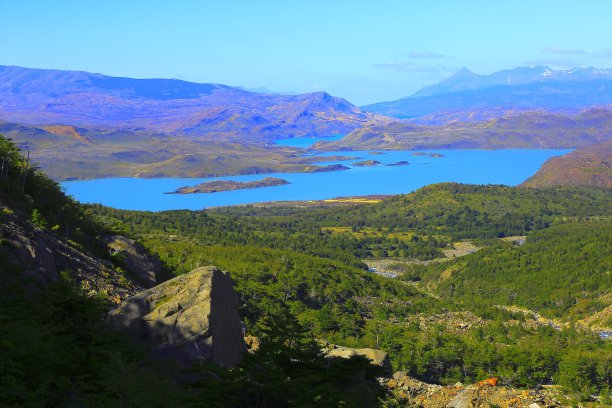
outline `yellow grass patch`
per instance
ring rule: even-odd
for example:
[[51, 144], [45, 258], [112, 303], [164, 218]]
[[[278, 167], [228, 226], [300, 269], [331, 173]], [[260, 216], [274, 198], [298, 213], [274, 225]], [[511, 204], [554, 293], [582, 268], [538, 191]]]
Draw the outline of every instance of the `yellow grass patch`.
[[323, 200], [323, 202], [334, 203], [349, 203], [370, 204], [374, 204], [378, 203], [382, 201], [381, 199], [365, 198], [338, 198], [334, 199], [329, 199]]
[[403, 241], [410, 241], [415, 234], [411, 232], [390, 232], [386, 229], [378, 230], [374, 228], [368, 227], [364, 227], [359, 229], [359, 231], [353, 231], [352, 227], [342, 226], [335, 226], [333, 227], [323, 227], [322, 230], [325, 231], [331, 231], [332, 233], [343, 234], [341, 233], [349, 234], [356, 238], [375, 237], [385, 237], [389, 239], [396, 238]]

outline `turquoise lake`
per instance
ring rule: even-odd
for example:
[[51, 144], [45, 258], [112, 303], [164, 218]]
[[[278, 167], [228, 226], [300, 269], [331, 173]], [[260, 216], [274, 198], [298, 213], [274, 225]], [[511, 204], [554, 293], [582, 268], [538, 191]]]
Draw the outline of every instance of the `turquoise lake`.
[[306, 149], [310, 147], [317, 142], [322, 140], [327, 141], [334, 141], [342, 139], [345, 135], [340, 134], [338, 135], [323, 137], [311, 137], [313, 138], [305, 137], [292, 138], [286, 139], [277, 140], [273, 143], [280, 145], [302, 148]]
[[[378, 154], [364, 151], [326, 152], [320, 156], [345, 155], [361, 158], [348, 161], [322, 163], [327, 164], [340, 163], [352, 168], [348, 170], [317, 173], [277, 173], [207, 178], [162, 178], [150, 179], [128, 178], [113, 178], [65, 182], [61, 183], [67, 193], [84, 203], [98, 203], [122, 209], [158, 211], [176, 209], [188, 209], [197, 210], [210, 207], [273, 201], [324, 199], [345, 196], [407, 193], [429, 184], [443, 182], [455, 182], [479, 184], [503, 184], [512, 186], [519, 184], [536, 172], [546, 159], [564, 154], [571, 150], [549, 150], [510, 149], [506, 150], [429, 150], [422, 153], [440, 153], [444, 157], [414, 156], [415, 151], [389, 151]], [[248, 181], [257, 180], [267, 176], [283, 178], [292, 184], [264, 188], [200, 194], [164, 194], [180, 187], [212, 180], [225, 180]], [[378, 160], [382, 165], [370, 167], [352, 167], [351, 163], [366, 159]], [[400, 161], [409, 161], [409, 166], [385, 166]], [[315, 143], [310, 138], [306, 143]]]

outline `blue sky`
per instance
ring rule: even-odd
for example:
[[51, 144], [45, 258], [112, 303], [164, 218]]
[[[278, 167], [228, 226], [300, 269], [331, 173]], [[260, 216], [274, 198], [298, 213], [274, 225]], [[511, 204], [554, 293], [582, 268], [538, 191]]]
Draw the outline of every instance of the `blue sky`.
[[83, 70], [136, 78], [165, 77], [283, 91], [309, 92], [325, 90], [360, 105], [409, 95], [425, 85], [439, 81], [464, 66], [483, 74], [517, 66], [543, 64], [557, 69], [581, 65], [612, 68], [612, 0], [449, 1], [402, 0], [352, 1], [336, 0], [284, 1], [250, 0], [185, 1], [0, 0], [1, 31], [0, 40], [0, 65], [17, 65], [29, 67]]

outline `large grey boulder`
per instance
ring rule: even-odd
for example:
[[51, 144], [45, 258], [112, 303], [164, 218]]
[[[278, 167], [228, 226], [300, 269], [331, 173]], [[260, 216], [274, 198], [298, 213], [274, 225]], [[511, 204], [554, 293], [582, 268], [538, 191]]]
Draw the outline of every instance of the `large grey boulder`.
[[238, 364], [246, 348], [242, 326], [238, 311], [239, 301], [229, 274], [211, 266], [198, 268], [187, 274], [179, 276], [129, 298], [108, 314], [108, 322], [115, 328], [128, 330], [134, 333], [137, 337], [153, 346], [155, 355], [162, 358], [169, 358], [183, 364], [188, 364], [200, 360], [209, 361], [223, 367], [232, 367]]
[[159, 259], [149, 254], [142, 245], [133, 240], [120, 235], [103, 237], [103, 242], [107, 245], [107, 249], [111, 255], [120, 256], [123, 264], [132, 274], [145, 288], [150, 288], [160, 282], [160, 277], [162, 269], [161, 263]]

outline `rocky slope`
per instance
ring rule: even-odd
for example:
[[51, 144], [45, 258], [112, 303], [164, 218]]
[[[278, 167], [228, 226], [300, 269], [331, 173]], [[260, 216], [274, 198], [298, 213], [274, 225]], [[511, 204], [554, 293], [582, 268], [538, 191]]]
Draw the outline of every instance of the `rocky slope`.
[[14, 211], [0, 202], [1, 221], [0, 226], [0, 264], [4, 266], [11, 265], [18, 267], [29, 282], [29, 291], [37, 292], [64, 278], [72, 279], [86, 296], [107, 298], [110, 302], [119, 304], [109, 315], [108, 322], [112, 327], [136, 332], [140, 340], [155, 345], [155, 356], [172, 359], [185, 364], [202, 359], [227, 368], [237, 364], [246, 348], [244, 344], [242, 323], [238, 314], [238, 300], [230, 276], [214, 267], [199, 268], [188, 274], [177, 277], [156, 286], [156, 274], [160, 274], [161, 264], [133, 240], [118, 235], [103, 239], [113, 256], [119, 256], [127, 271], [117, 267], [108, 260], [103, 260], [72, 241], [34, 226], [18, 210]]
[[345, 133], [371, 121], [384, 122], [388, 119], [361, 110], [345, 100], [323, 92], [295, 95], [260, 94], [225, 85], [194, 83], [173, 79], [138, 79], [113, 77], [85, 72], [35, 69], [0, 65], [0, 118], [21, 123], [50, 125], [59, 123], [90, 127], [145, 129], [158, 132], [187, 134], [217, 140], [260, 140], [309, 135], [316, 136]]
[[535, 175], [524, 182], [521, 186], [534, 187], [541, 187], [557, 185], [587, 185], [608, 188], [612, 188], [612, 169], [610, 163], [610, 159], [612, 156], [612, 141], [610, 141], [579, 149], [565, 155], [548, 159], [542, 166]]
[[432, 408], [468, 408], [491, 407], [524, 408], [565, 407], [560, 401], [564, 397], [556, 388], [549, 388], [522, 390], [498, 384], [497, 379], [493, 379], [475, 384], [464, 385], [459, 383], [453, 386], [444, 386], [428, 384], [408, 376], [403, 372], [396, 372], [392, 378], [381, 380], [394, 393], [398, 406]]
[[101, 295], [108, 298], [111, 302], [118, 303], [142, 290], [143, 286], [124, 272], [116, 269], [110, 261], [100, 259], [73, 241], [62, 237], [50, 231], [35, 227], [19, 209], [13, 209], [3, 203], [0, 198], [0, 242], [0, 255], [2, 264], [18, 265], [24, 275], [32, 280], [34, 286], [41, 288], [59, 281], [62, 273], [75, 281], [83, 291], [91, 296]]
[[403, 123], [397, 123], [379, 126], [368, 126], [354, 131], [338, 141], [330, 142], [319, 142], [311, 148], [318, 150], [371, 150], [375, 149], [404, 150], [440, 148], [449, 149], [470, 149], [479, 148], [491, 149], [514, 148], [576, 148], [609, 140], [612, 133], [612, 109], [591, 109], [574, 116], [563, 116], [550, 114], [543, 112], [531, 112], [516, 116], [505, 117], [477, 123], [468, 123], [437, 126], [426, 126]]

